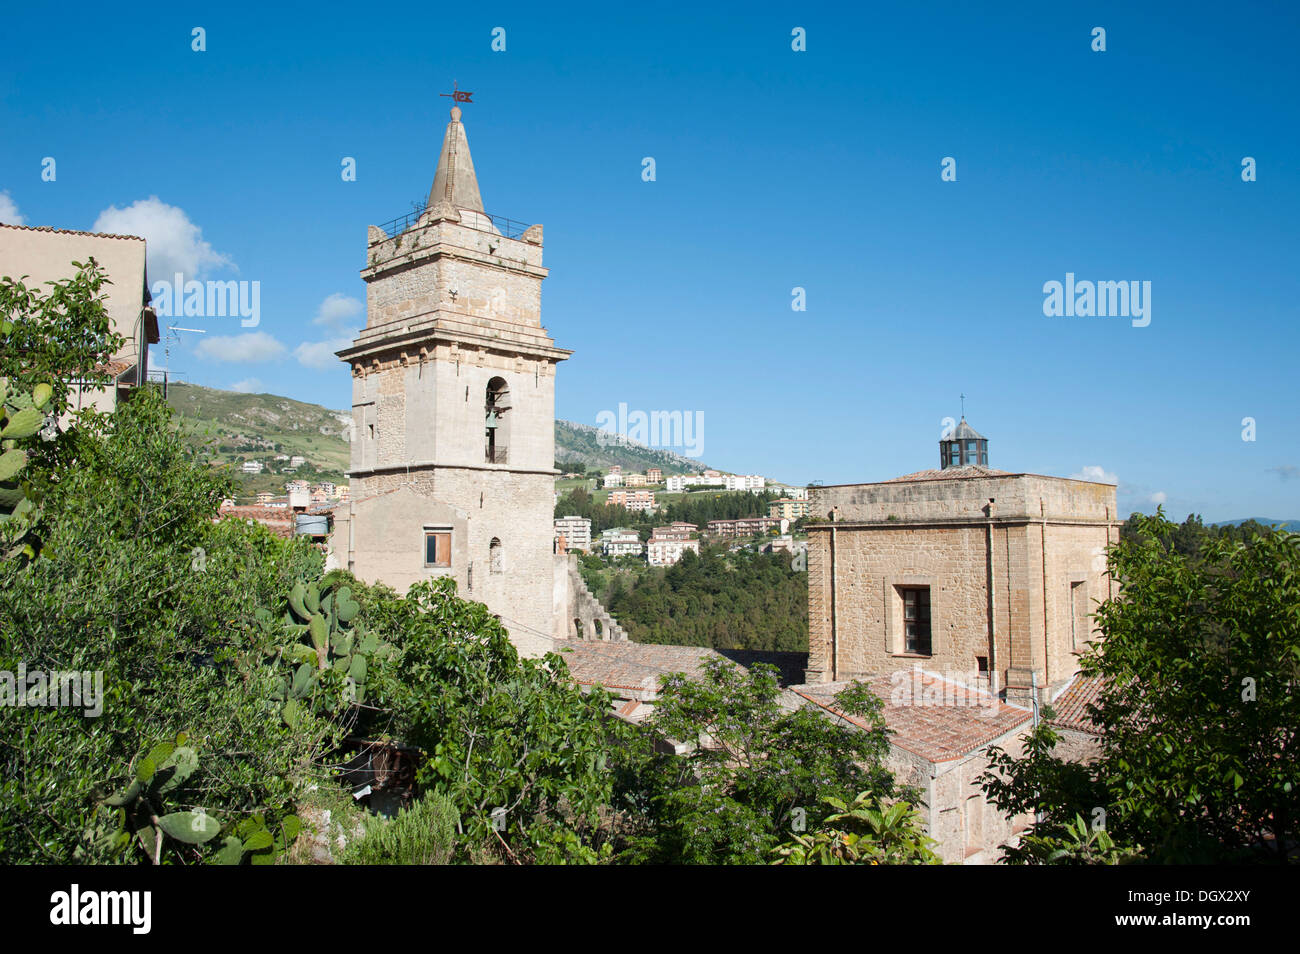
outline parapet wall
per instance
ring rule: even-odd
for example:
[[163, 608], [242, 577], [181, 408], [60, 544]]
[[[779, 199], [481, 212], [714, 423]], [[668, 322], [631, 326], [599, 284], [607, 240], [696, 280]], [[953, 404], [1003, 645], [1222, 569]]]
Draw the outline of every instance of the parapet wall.
[[1028, 474], [962, 478], [936, 478], [821, 487], [812, 489], [811, 511], [817, 519], [826, 520], [834, 509], [836, 522], [935, 521], [987, 518], [990, 499], [994, 500], [992, 515], [1003, 520], [1018, 520], [1109, 523], [1116, 520], [1116, 487], [1107, 484]]

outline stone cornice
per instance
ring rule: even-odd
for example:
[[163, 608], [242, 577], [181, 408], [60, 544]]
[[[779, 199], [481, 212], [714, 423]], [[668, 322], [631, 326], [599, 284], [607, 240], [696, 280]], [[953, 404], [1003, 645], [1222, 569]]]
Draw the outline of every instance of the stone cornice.
[[1013, 515], [1005, 516], [999, 515], [991, 519], [984, 517], [967, 517], [858, 521], [845, 520], [807, 524], [804, 529], [808, 532], [838, 529], [872, 530], [883, 529], [944, 529], [968, 527], [980, 528], [985, 526], [1004, 527], [1037, 525], [1118, 528], [1123, 523], [1103, 518], [1091, 519], [1047, 516]]
[[354, 364], [362, 360], [409, 351], [417, 355], [421, 347], [426, 348], [440, 344], [455, 344], [467, 346], [466, 357], [475, 350], [491, 352], [509, 357], [522, 356], [556, 362], [566, 360], [574, 352], [536, 341], [519, 340], [471, 332], [460, 328], [452, 329], [434, 324], [401, 332], [370, 336], [369, 341], [364, 334], [349, 347], [336, 352], [339, 358]]
[[480, 465], [468, 464], [439, 463], [429, 460], [346, 471], [345, 475], [350, 478], [376, 476], [395, 473], [414, 472], [435, 472], [441, 470], [493, 471], [509, 473], [554, 476], [562, 472], [554, 469], [541, 469], [516, 468], [509, 465], [485, 464]]

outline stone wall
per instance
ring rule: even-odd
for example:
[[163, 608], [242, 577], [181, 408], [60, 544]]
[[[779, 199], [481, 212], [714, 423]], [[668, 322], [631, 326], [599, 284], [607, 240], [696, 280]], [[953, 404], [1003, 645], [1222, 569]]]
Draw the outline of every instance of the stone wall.
[[567, 557], [567, 585], [571, 594], [570, 615], [566, 620], [568, 624], [567, 638], [618, 642], [627, 641], [629, 636], [587, 587], [578, 569], [578, 557], [574, 554]]
[[[836, 520], [811, 527], [808, 550], [810, 638], [809, 682], [832, 681], [906, 668], [921, 660], [929, 670], [976, 671], [980, 660], [992, 671], [993, 686], [1024, 696], [1035, 679], [1040, 689], [1061, 686], [1073, 676], [1092, 626], [1086, 615], [1114, 592], [1105, 567], [1105, 547], [1117, 538], [1114, 486], [1028, 475], [907, 481], [819, 488], [813, 494], [814, 514], [834, 514]], [[927, 658], [907, 654], [902, 643], [902, 586], [930, 587], [932, 652]], [[1077, 619], [1071, 601], [1076, 585], [1086, 612]]]
[[367, 280], [367, 324], [370, 328], [443, 309], [481, 318], [496, 318], [540, 327], [541, 281], [548, 273], [542, 266], [542, 244], [506, 238], [498, 233], [445, 220], [417, 227], [393, 238], [371, 236], [363, 278]]
[[916, 786], [922, 793], [921, 813], [928, 835], [936, 841], [935, 852], [948, 864], [995, 864], [1003, 853], [1000, 846], [1009, 843], [1032, 821], [1032, 815], [1007, 817], [988, 801], [978, 780], [989, 768], [988, 749], [995, 744], [1017, 758], [1023, 753], [1024, 730], [1018, 730], [964, 757], [935, 763], [893, 745], [885, 762], [901, 785]]
[[[485, 603], [510, 628], [512, 636], [552, 638], [555, 628], [552, 616], [554, 576], [552, 534], [537, 532], [538, 527], [549, 528], [553, 509], [552, 477], [489, 469], [467, 470], [443, 466], [416, 471], [386, 472], [353, 479], [351, 503], [337, 507], [331, 547], [336, 565], [349, 568], [366, 582], [382, 581], [402, 593], [421, 580], [450, 575], [463, 597]], [[424, 528], [449, 527], [452, 532], [452, 565], [448, 568], [424, 566]], [[493, 572], [492, 540], [500, 540], [499, 572]]]

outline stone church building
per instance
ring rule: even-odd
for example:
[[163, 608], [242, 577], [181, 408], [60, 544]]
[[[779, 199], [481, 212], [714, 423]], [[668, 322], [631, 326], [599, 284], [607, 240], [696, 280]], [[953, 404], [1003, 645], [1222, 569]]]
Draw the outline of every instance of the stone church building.
[[963, 419], [940, 440], [940, 467], [881, 482], [815, 488], [811, 508], [821, 522], [810, 526], [808, 551], [810, 650], [804, 684], [789, 689], [833, 716], [855, 721], [835, 708], [834, 695], [854, 681], [864, 682], [884, 701], [883, 716], [892, 734], [888, 763], [901, 783], [920, 789], [927, 829], [945, 862], [989, 863], [1033, 818], [1007, 818], [989, 802], [978, 780], [989, 767], [989, 748], [997, 746], [1018, 758], [1025, 735], [1051, 705], [1053, 725], [1068, 736], [1063, 757], [1087, 759], [1097, 742], [1086, 707], [1097, 691], [1095, 681], [1079, 675], [1078, 655], [1095, 636], [1092, 618], [1098, 604], [1116, 594], [1106, 566], [1106, 548], [1118, 540], [1119, 526], [1115, 485], [990, 469], [987, 441]]
[[572, 353], [557, 347], [541, 322], [543, 226], [525, 227], [485, 213], [459, 107], [452, 108], [426, 209], [384, 227], [369, 226], [366, 267], [360, 272], [367, 285], [367, 323], [351, 346], [337, 353], [352, 369], [351, 502], [336, 509], [330, 544], [332, 565], [348, 568], [365, 581], [383, 581], [403, 592], [419, 580], [450, 575], [462, 596], [485, 604], [500, 617], [523, 653], [549, 651], [551, 637], [569, 635], [564, 623], [572, 597], [566, 563], [553, 553], [554, 393], [557, 365]]
[[881, 482], [816, 488], [812, 509], [823, 522], [810, 526], [808, 555], [810, 634], [808, 682], [837, 681], [921, 666], [954, 674], [974, 673], [977, 683], [1010, 701], [1047, 700], [1075, 677], [1077, 655], [1092, 638], [1091, 613], [1115, 591], [1106, 569], [1106, 546], [1118, 541], [1119, 525], [1115, 485], [990, 469], [986, 440], [963, 419], [940, 443], [940, 467]]

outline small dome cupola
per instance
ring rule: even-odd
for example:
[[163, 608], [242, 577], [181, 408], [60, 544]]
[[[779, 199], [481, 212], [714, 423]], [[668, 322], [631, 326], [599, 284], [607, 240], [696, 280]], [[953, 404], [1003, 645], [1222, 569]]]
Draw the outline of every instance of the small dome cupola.
[[941, 469], [976, 465], [988, 467], [988, 440], [970, 426], [963, 415], [959, 423], [943, 435], [940, 441]]

